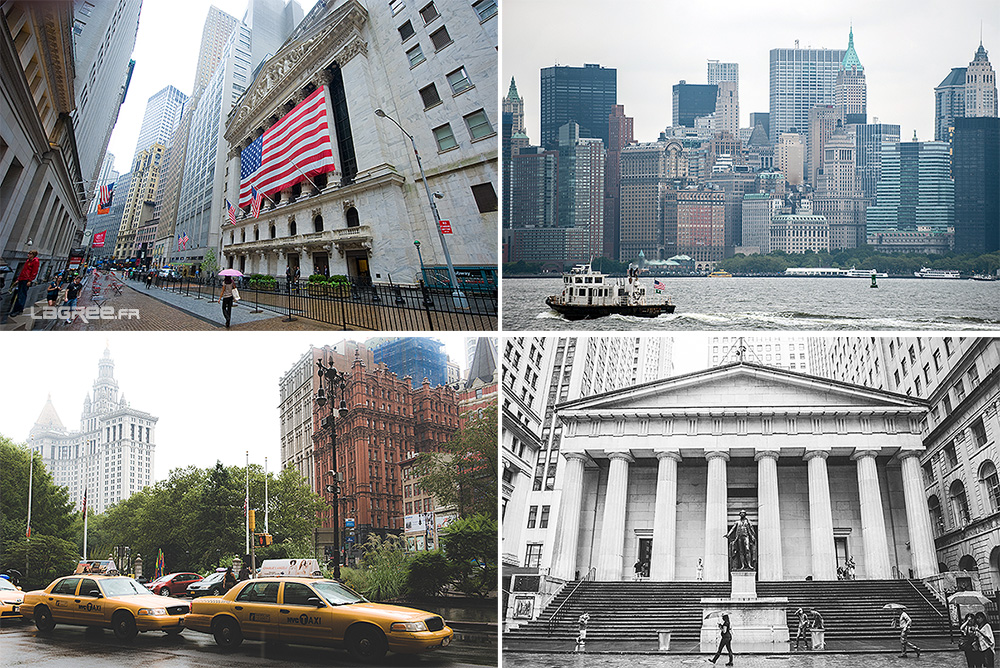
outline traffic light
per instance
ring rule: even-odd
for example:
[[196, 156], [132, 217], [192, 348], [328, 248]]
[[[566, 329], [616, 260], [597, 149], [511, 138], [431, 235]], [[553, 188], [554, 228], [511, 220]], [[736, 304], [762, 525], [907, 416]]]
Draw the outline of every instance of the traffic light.
[[249, 526], [251, 532], [255, 530], [255, 510], [250, 508], [249, 513]]
[[273, 540], [272, 535], [269, 534], [265, 534], [266, 545], [271, 545], [273, 544]]
[[271, 534], [262, 534], [254, 534], [254, 544], [258, 546], [265, 546], [273, 544], [273, 539]]

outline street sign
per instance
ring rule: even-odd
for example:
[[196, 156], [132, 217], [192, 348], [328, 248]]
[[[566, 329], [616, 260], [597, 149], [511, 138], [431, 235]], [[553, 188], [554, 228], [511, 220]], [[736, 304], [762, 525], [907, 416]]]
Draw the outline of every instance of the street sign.
[[345, 538], [345, 542], [351, 544], [355, 542], [355, 540], [353, 536], [348, 536]]
[[345, 527], [348, 528], [354, 528], [355, 526], [355, 522], [354, 518], [346, 518], [345, 521]]
[[443, 234], [452, 234], [452, 228], [449, 220], [440, 220], [439, 223], [440, 232]]

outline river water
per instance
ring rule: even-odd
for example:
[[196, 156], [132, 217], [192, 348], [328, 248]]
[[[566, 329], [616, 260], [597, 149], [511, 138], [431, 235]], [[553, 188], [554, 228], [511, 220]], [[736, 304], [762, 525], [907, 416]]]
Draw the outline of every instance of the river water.
[[592, 320], [569, 321], [544, 305], [545, 296], [561, 292], [562, 278], [504, 279], [502, 289], [502, 324], [505, 331], [540, 330], [618, 331], [623, 330], [938, 330], [1000, 330], [1000, 281], [986, 282], [968, 280], [888, 278], [879, 280], [877, 289], [869, 288], [869, 279], [749, 277], [721, 278], [687, 277], [664, 279], [667, 291], [676, 307], [675, 313], [652, 319], [616, 315]]

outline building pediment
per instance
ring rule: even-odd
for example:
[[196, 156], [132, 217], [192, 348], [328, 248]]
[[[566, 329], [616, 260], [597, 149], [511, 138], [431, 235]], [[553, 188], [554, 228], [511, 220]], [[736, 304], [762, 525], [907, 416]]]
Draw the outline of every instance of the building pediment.
[[336, 61], [341, 66], [359, 54], [367, 53], [367, 42], [360, 34], [368, 19], [367, 10], [356, 0], [350, 0], [329, 12], [314, 28], [295, 40], [291, 40], [266, 62], [243, 97], [227, 125], [226, 138], [231, 145], [238, 144], [257, 127], [270, 125], [268, 119], [273, 115], [281, 116], [284, 112], [278, 108], [287, 101], [321, 69]]
[[661, 380], [561, 404], [557, 408], [562, 416], [633, 415], [710, 414], [720, 416], [783, 414], [893, 414], [921, 416], [928, 410], [926, 402], [906, 396], [872, 389], [837, 381], [749, 363], [737, 363]]

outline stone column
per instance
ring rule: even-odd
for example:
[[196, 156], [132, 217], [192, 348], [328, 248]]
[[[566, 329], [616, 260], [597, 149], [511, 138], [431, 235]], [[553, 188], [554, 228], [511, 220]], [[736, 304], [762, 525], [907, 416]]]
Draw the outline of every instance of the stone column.
[[919, 456], [922, 451], [914, 450], [904, 450], [899, 453], [910, 542], [911, 557], [914, 573], [917, 578], [928, 577], [937, 573], [936, 556], [928, 506], [924, 492], [924, 488], [919, 461]]
[[618, 581], [622, 579], [624, 538], [629, 464], [634, 462], [634, 458], [627, 452], [612, 452], [608, 454], [610, 461], [610, 468], [605, 498], [601, 535], [598, 542], [599, 552], [596, 579], [604, 581]]
[[650, 572], [650, 579], [656, 581], [673, 581], [676, 577], [676, 537], [677, 465], [682, 458], [678, 451], [656, 451], [658, 464]]
[[808, 462], [808, 474], [811, 546], [812, 554], [812, 575], [815, 580], [836, 580], [836, 558], [833, 532], [832, 507], [830, 497], [828, 475], [826, 462], [829, 452], [822, 450], [806, 451], [804, 459]]
[[781, 544], [777, 470], [778, 451], [770, 450], [761, 450], [754, 455], [758, 465], [758, 544], [757, 567], [758, 579], [762, 581], [779, 581], [783, 579], [783, 566]]
[[727, 464], [729, 457], [728, 452], [712, 451], [707, 453], [708, 466], [706, 506], [704, 576], [706, 581], [728, 581], [728, 540], [726, 536], [727, 526]]
[[563, 452], [566, 461], [563, 473], [561, 500], [550, 568], [550, 575], [563, 580], [574, 580], [576, 570], [583, 486], [583, 474], [586, 455], [578, 452]]
[[865, 554], [866, 578], [871, 579], [891, 579], [891, 570], [887, 537], [876, 463], [877, 450], [858, 450], [851, 457], [856, 461], [861, 510], [862, 534]]

